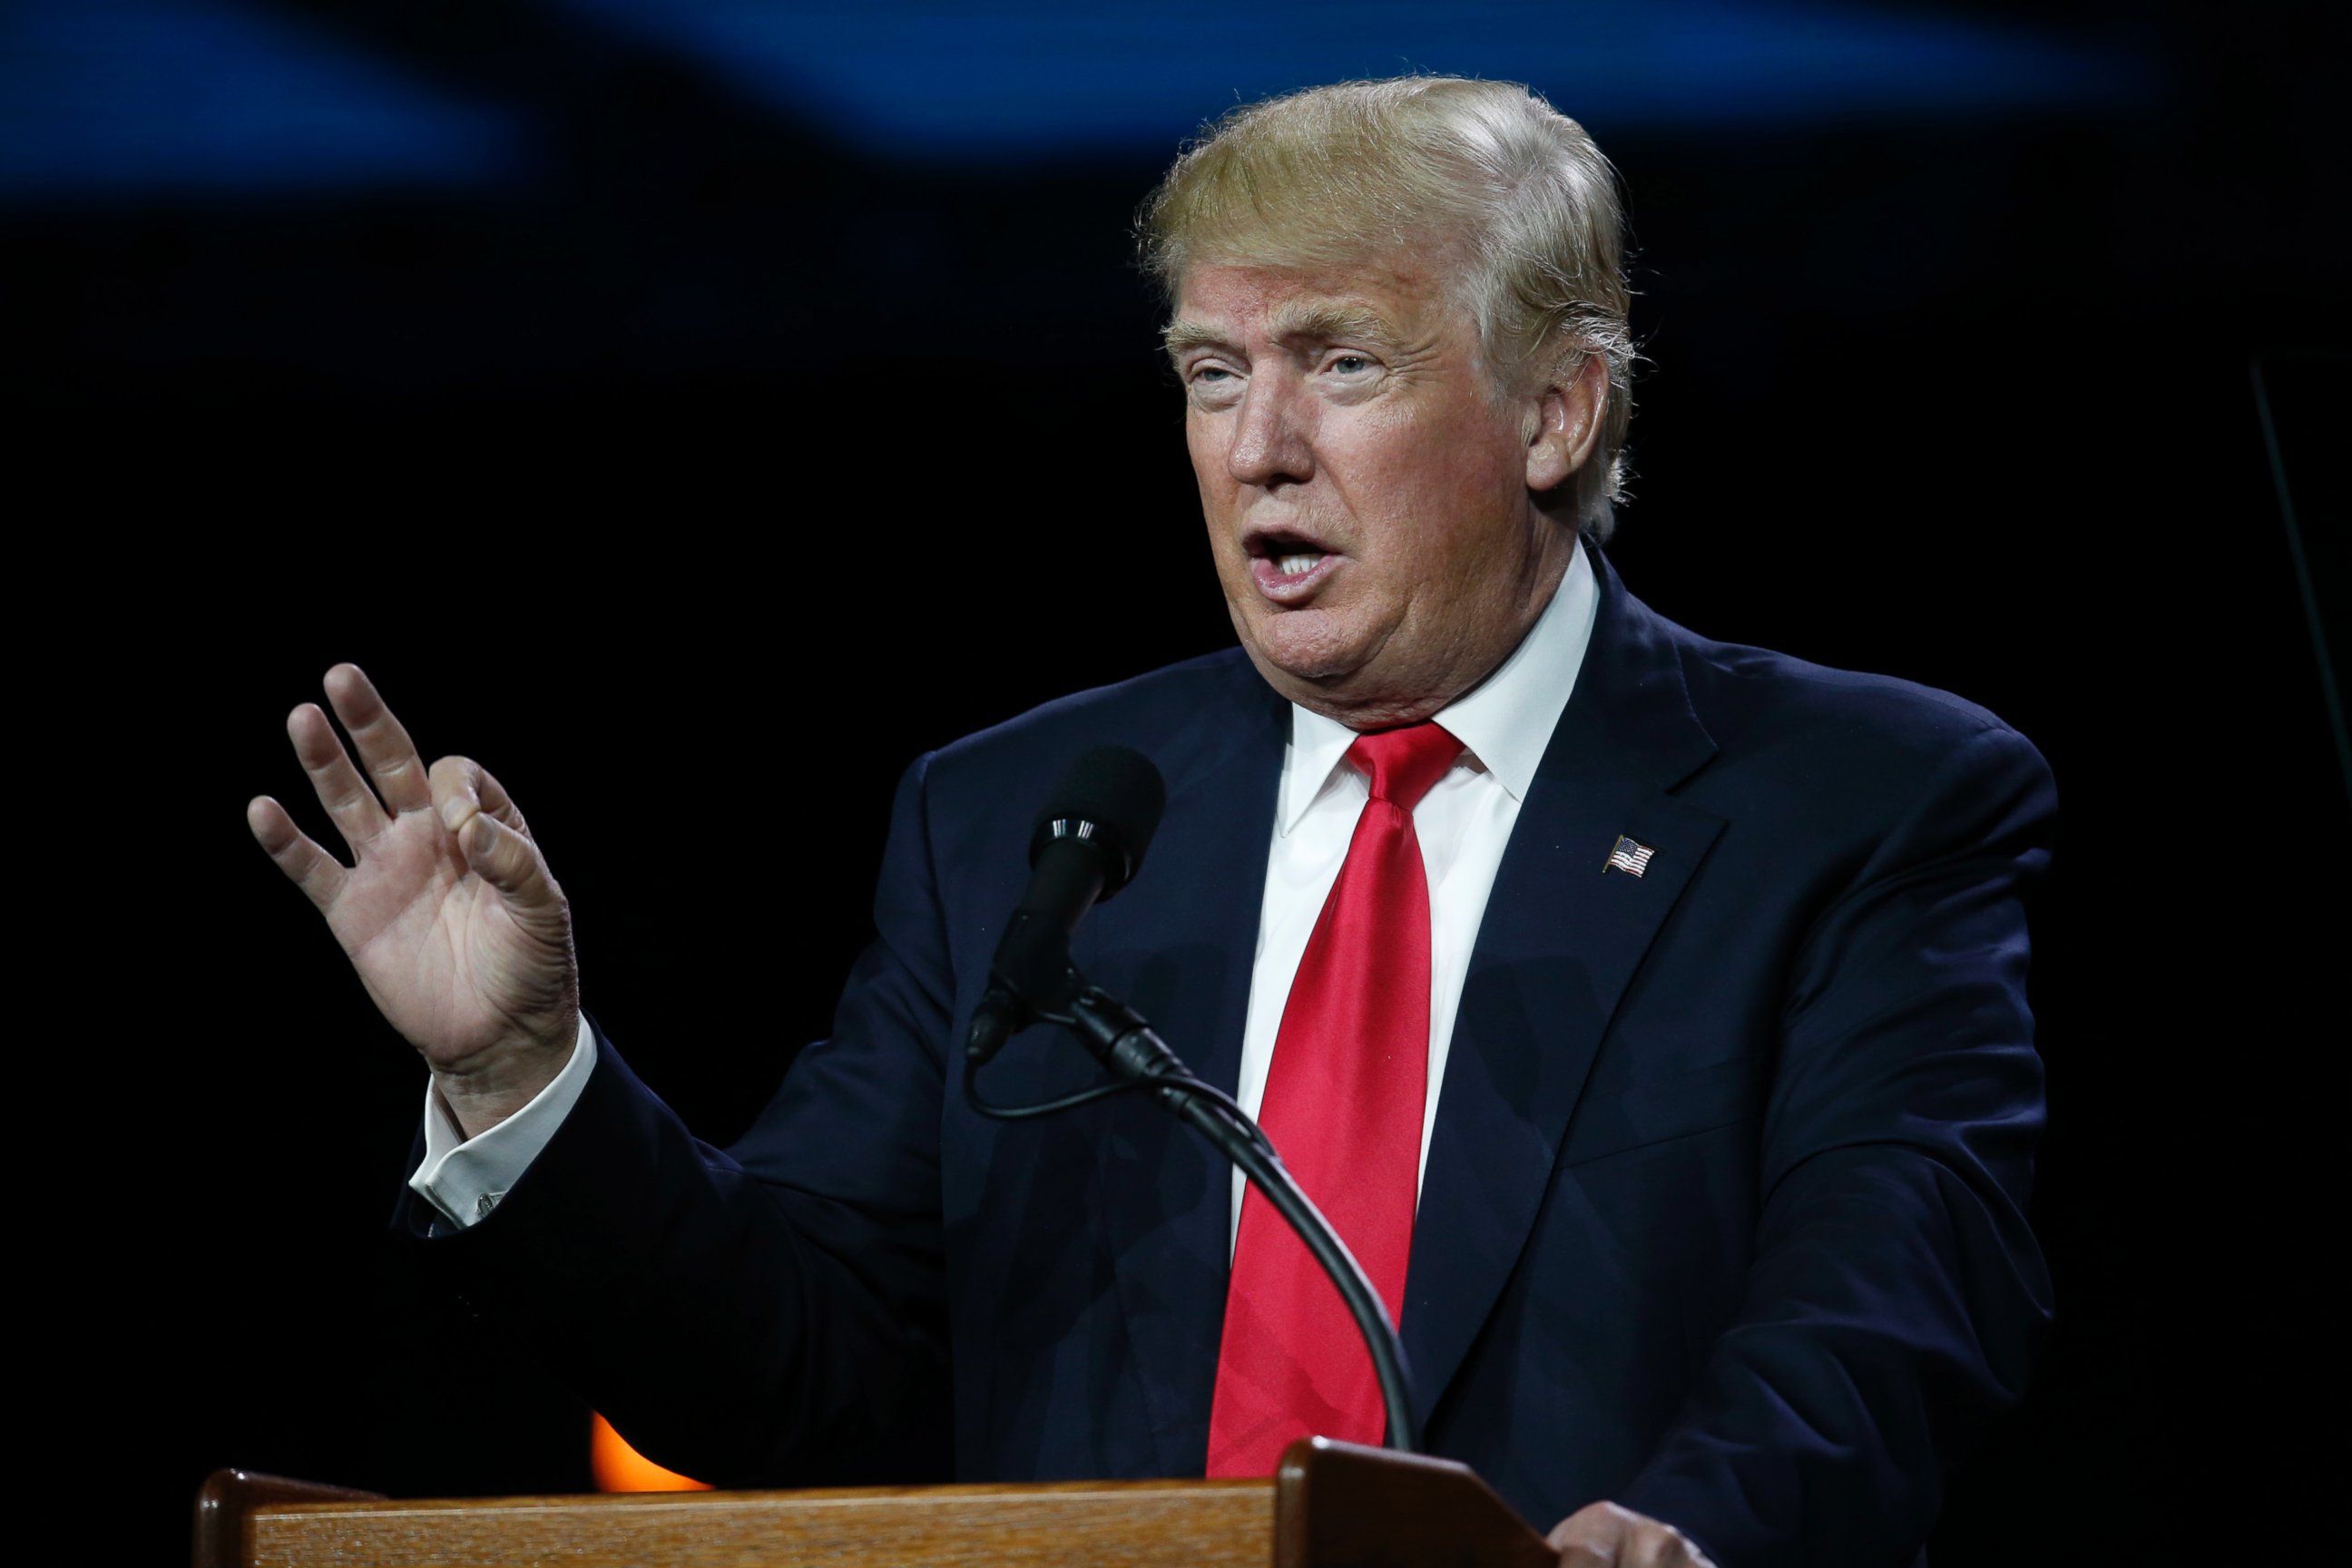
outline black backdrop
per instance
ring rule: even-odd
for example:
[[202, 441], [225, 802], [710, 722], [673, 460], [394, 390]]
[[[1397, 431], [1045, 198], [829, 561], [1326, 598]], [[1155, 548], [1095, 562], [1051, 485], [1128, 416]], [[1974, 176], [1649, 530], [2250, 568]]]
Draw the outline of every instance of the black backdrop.
[[[176, 1554], [194, 1484], [225, 1463], [420, 1495], [584, 1487], [585, 1413], [517, 1347], [415, 1295], [380, 1234], [415, 1127], [422, 1076], [241, 826], [247, 795], [274, 791], [317, 827], [278, 722], [338, 658], [368, 667], [428, 749], [480, 755], [520, 797], [576, 906], [588, 996], [647, 1079], [713, 1141], [738, 1131], [825, 1016], [864, 922], [891, 782], [917, 752], [1059, 693], [1218, 646], [1230, 637], [1201, 544], [1177, 411], [1123, 236], [1149, 163], [947, 172], [870, 160], [601, 46], [530, 32], [520, 5], [463, 33], [359, 5], [338, 18], [373, 47], [498, 89], [528, 48], [569, 48], [593, 66], [538, 94], [563, 172], [511, 203], [425, 198], [0, 210], [25, 649], [24, 875], [47, 921], [17, 965], [19, 1220], [39, 1239], [19, 1283], [40, 1323], [19, 1342], [43, 1462], [142, 1554]], [[1957, 1488], [1938, 1563], [2173, 1560], [2194, 1540], [2325, 1531], [2311, 1418], [2332, 1321], [2319, 1262], [2343, 1005], [2347, 809], [2246, 372], [2257, 351], [2340, 347], [2342, 149], [2322, 132], [2321, 31], [2191, 6], [2143, 17], [2167, 74], [2156, 100], [2098, 111], [1613, 138], [1640, 240], [1638, 480], [1613, 556], [1634, 592], [1703, 632], [1952, 688], [2022, 727], [2057, 770], [2065, 837], [2038, 917], [2036, 987], [2053, 1114], [2037, 1208], [2063, 1313], [2042, 1378]], [[2283, 434], [2321, 554], [2344, 520], [2332, 374], [2295, 372]]]

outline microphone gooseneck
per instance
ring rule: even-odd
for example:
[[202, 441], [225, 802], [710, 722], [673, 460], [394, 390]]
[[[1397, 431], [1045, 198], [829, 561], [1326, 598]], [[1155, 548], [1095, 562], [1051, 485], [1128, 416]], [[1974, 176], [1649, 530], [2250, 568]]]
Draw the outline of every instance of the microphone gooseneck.
[[[1026, 1120], [1139, 1089], [1202, 1134], [1258, 1188], [1333, 1281], [1368, 1347], [1384, 1402], [1389, 1449], [1416, 1453], [1419, 1436], [1404, 1352], [1375, 1288], [1343, 1242], [1287, 1171], [1264, 1132], [1228, 1094], [1196, 1079], [1138, 1013], [1086, 980], [1068, 956], [1071, 935], [1087, 912], [1134, 879], [1165, 807], [1165, 784], [1150, 761], [1127, 747], [1101, 747], [1078, 758], [1038, 818], [1030, 842], [1031, 878], [999, 941], [989, 986], [967, 1029], [963, 1092], [975, 1111], [998, 1120]], [[1046, 1021], [1068, 1027], [1112, 1075], [1110, 1081], [1052, 1100], [1021, 1107], [992, 1104], [978, 1091], [978, 1072], [1019, 1029]]]

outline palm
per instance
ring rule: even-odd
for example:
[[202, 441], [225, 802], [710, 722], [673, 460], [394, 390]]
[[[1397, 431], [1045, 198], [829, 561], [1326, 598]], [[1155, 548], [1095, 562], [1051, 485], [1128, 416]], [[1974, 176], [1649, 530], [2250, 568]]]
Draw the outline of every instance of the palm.
[[428, 809], [394, 816], [364, 850], [325, 912], [330, 926], [383, 1016], [436, 1067], [455, 1066], [530, 1026], [528, 1021], [549, 1005], [551, 970], [560, 971], [566, 956], [519, 923], [502, 894], [467, 868], [447, 827]]
[[577, 991], [568, 908], [520, 815], [496, 779], [467, 759], [444, 758], [427, 774], [404, 731], [361, 671], [341, 665], [327, 679], [329, 696], [367, 770], [362, 776], [319, 708], [304, 704], [288, 721], [296, 752], [356, 862], [347, 868], [300, 832], [278, 803], [263, 796], [248, 807], [248, 822], [261, 845], [320, 909], [383, 1016], [423, 1054], [460, 1121], [499, 1119], [552, 1076], [576, 1029]]

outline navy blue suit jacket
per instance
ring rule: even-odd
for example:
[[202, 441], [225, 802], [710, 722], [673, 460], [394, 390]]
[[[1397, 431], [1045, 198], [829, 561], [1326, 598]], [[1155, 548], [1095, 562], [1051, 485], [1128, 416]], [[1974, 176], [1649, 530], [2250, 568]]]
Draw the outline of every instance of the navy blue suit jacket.
[[[2046, 860], [2054, 796], [2039, 754], [1988, 712], [1935, 691], [1704, 640], [1649, 612], [1597, 557], [1601, 605], [1583, 669], [1518, 818], [1475, 943], [1426, 1167], [1402, 1325], [1431, 1449], [1471, 1463], [1540, 1529], [1601, 1497], [1680, 1525], [1728, 1568], [1906, 1562], [1927, 1533], [1952, 1460], [2021, 1388], [2050, 1294], [2022, 1211], [2042, 1104], [2027, 1004], [2024, 891]], [[1153, 757], [1169, 783], [1168, 813], [1140, 879], [1083, 926], [1076, 957], [1213, 1083], [1234, 1084], [1288, 710], [1236, 649], [1060, 701], [921, 759], [901, 784], [876, 905], [877, 936], [846, 984], [831, 1038], [808, 1048], [749, 1135], [725, 1153], [698, 1143], [605, 1044], [579, 1109], [488, 1221], [421, 1247], [480, 1308], [529, 1325], [602, 1411], [656, 1458], [722, 1484], [1176, 1476], [1202, 1469], [1227, 1274], [1229, 1168], [1171, 1120], [1131, 1096], [1027, 1124], [983, 1121], [962, 1103], [956, 1045], [1025, 872], [1030, 814], [1081, 750], [1118, 742]], [[1017, 1037], [985, 1079], [998, 1100], [1037, 1099], [1094, 1079], [1076, 1043], [1044, 1028]], [[1656, 850], [1643, 877], [1601, 868], [1621, 833]]]

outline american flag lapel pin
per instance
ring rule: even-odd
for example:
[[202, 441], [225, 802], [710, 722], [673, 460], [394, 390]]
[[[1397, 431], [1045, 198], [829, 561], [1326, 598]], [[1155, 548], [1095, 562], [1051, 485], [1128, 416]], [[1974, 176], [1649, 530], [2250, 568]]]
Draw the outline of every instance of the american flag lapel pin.
[[1601, 871], [1604, 875], [1611, 869], [1622, 870], [1636, 878], [1642, 877], [1655, 851], [1651, 847], [1621, 834], [1617, 838]]

